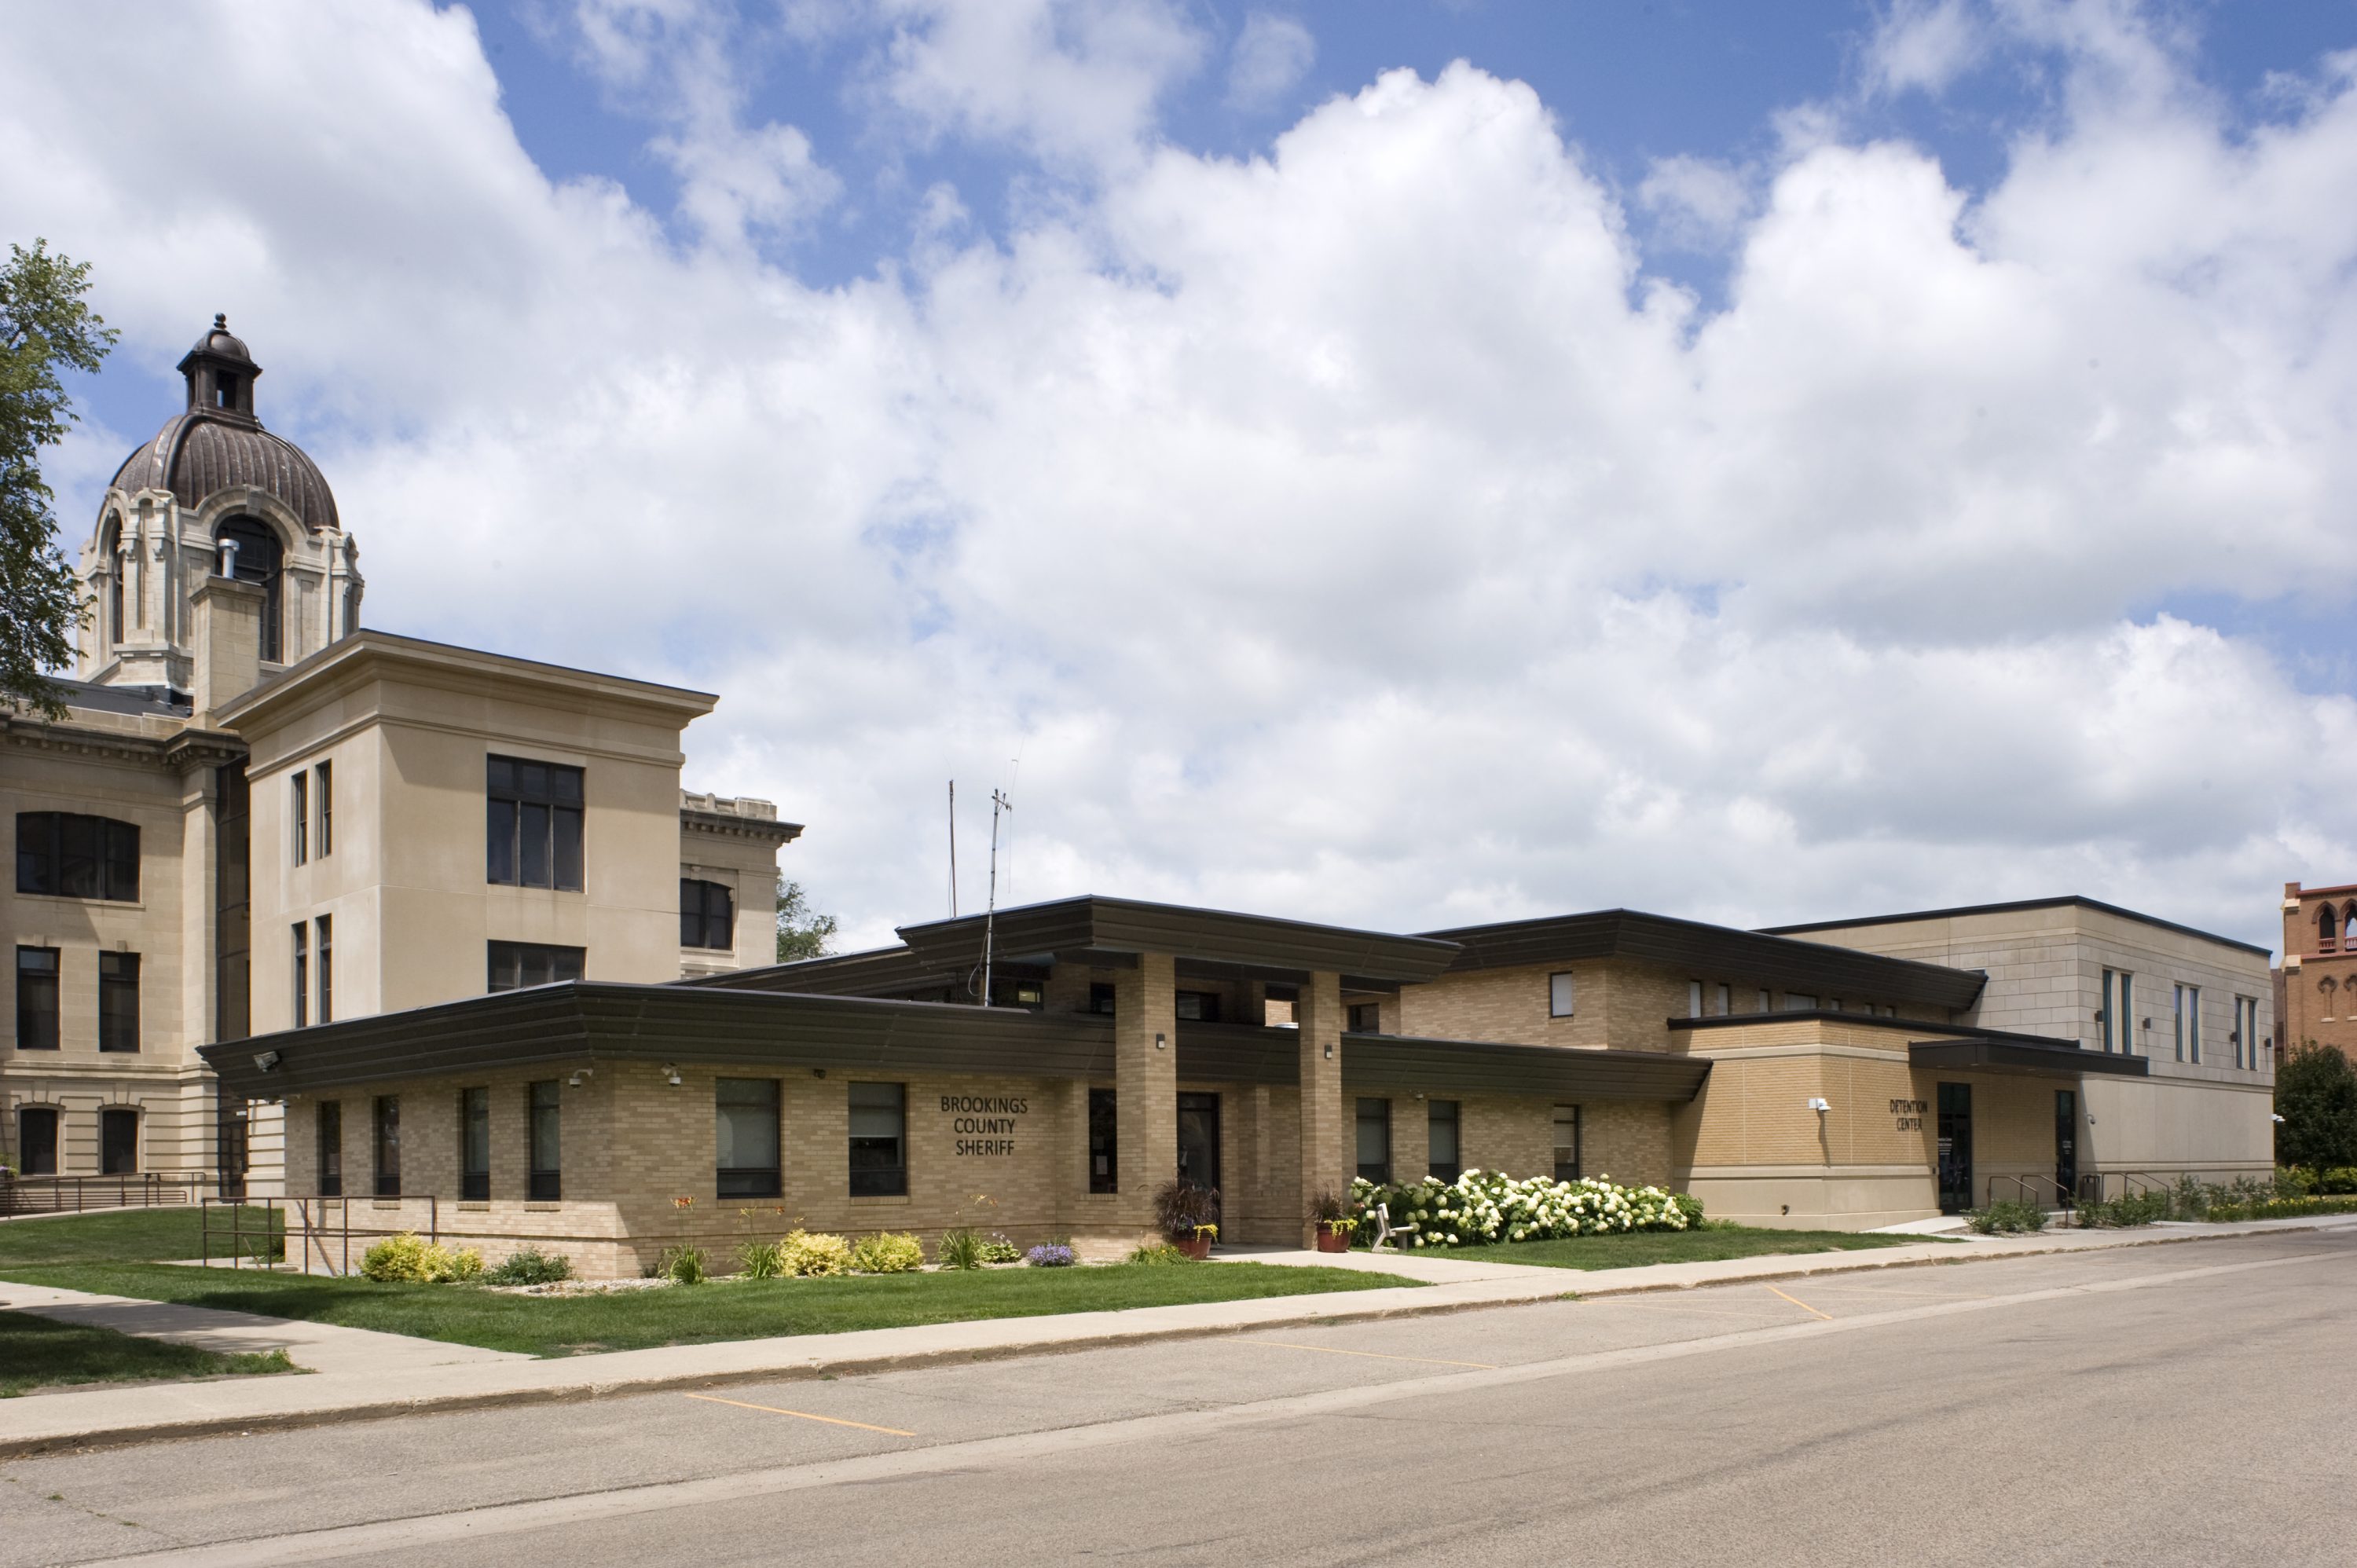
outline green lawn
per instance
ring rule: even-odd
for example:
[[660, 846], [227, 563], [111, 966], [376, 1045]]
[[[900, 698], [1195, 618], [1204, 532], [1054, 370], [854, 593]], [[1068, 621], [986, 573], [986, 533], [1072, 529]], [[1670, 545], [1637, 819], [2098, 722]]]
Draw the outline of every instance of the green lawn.
[[1793, 1254], [1890, 1247], [1944, 1239], [1912, 1235], [1876, 1235], [1828, 1230], [1792, 1230], [1712, 1225], [1697, 1230], [1630, 1233], [1444, 1250], [1431, 1255], [1585, 1270], [1603, 1270], [1661, 1263], [1721, 1261], [1763, 1255]]
[[0, 1398], [13, 1398], [32, 1391], [93, 1383], [167, 1380], [178, 1381], [222, 1376], [286, 1372], [294, 1369], [284, 1351], [231, 1355], [126, 1335], [107, 1328], [67, 1324], [23, 1313], [0, 1311]]
[[[192, 1206], [126, 1209], [67, 1217], [27, 1219], [0, 1223], [0, 1266], [195, 1259], [204, 1254], [203, 1219], [199, 1210]], [[229, 1250], [224, 1237], [229, 1213], [215, 1209], [213, 1255], [225, 1257]], [[270, 1211], [254, 1206], [242, 1210], [240, 1228], [260, 1232]]]
[[737, 1339], [1411, 1285], [1414, 1282], [1377, 1273], [1243, 1263], [997, 1270], [812, 1280], [743, 1281], [573, 1297], [529, 1297], [461, 1285], [404, 1285], [252, 1271], [233, 1273], [139, 1263], [95, 1262], [56, 1266], [0, 1265], [0, 1277], [66, 1288], [323, 1322], [547, 1356]]

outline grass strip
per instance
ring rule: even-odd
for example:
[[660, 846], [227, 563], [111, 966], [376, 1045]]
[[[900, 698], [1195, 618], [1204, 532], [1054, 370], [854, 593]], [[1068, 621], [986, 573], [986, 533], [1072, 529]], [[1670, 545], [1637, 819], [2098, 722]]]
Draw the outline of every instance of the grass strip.
[[[197, 1259], [205, 1253], [204, 1214], [192, 1206], [125, 1209], [71, 1216], [27, 1218], [0, 1223], [0, 1266]], [[250, 1243], [271, 1224], [283, 1238], [283, 1219], [260, 1207], [247, 1207], [239, 1212], [238, 1223]], [[217, 1208], [212, 1212], [214, 1255], [227, 1257], [230, 1211]]]
[[31, 1391], [107, 1382], [186, 1380], [225, 1376], [271, 1374], [296, 1370], [283, 1349], [259, 1354], [223, 1354], [179, 1344], [132, 1336], [104, 1327], [60, 1322], [21, 1312], [0, 1311], [0, 1398], [15, 1398]]
[[1418, 1283], [1375, 1273], [1246, 1263], [995, 1270], [823, 1279], [746, 1281], [578, 1296], [532, 1297], [461, 1285], [406, 1285], [251, 1271], [199, 1270], [131, 1262], [44, 1266], [0, 1265], [0, 1277], [63, 1288], [325, 1323], [545, 1356], [888, 1327], [1410, 1286]]
[[1697, 1230], [1599, 1235], [1488, 1246], [1428, 1250], [1420, 1255], [1593, 1271], [1667, 1263], [1724, 1261], [1760, 1256], [1874, 1249], [1946, 1240], [1916, 1235], [1883, 1235], [1826, 1230], [1792, 1230], [1713, 1224]]

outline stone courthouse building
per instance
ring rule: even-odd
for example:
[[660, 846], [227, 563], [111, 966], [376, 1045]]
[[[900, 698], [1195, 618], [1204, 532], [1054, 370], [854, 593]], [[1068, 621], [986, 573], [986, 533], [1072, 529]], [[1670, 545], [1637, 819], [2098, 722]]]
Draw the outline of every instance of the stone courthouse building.
[[711, 695], [363, 629], [357, 547], [322, 474], [300, 449], [265, 430], [254, 409], [260, 367], [219, 317], [180, 362], [187, 404], [128, 456], [106, 489], [79, 569], [91, 608], [62, 721], [0, 710], [0, 816], [14, 832], [16, 875], [0, 908], [13, 968], [9, 1038], [0, 1056], [0, 1152], [27, 1177], [166, 1173], [274, 1191], [278, 1150], [275, 1099], [221, 1093], [199, 1047], [560, 979], [651, 983], [770, 960], [777, 849], [799, 832], [765, 803], [683, 793], [681, 732], [715, 703]]
[[713, 696], [366, 628], [356, 547], [317, 467], [254, 415], [258, 365], [219, 320], [182, 361], [188, 406], [129, 457], [105, 493], [81, 571], [96, 608], [62, 722], [14, 712], [0, 722], [0, 808], [16, 833], [17, 880], [0, 909], [14, 959], [13, 1034], [0, 1058], [0, 1139], [27, 1173], [190, 1173], [290, 1203], [303, 1256], [340, 1266], [349, 1237], [412, 1227], [501, 1253], [525, 1242], [565, 1249], [589, 1273], [635, 1273], [681, 1240], [717, 1249], [792, 1227], [939, 1233], [960, 1224], [1118, 1250], [1147, 1231], [1155, 1189], [1178, 1176], [1218, 1190], [1224, 1240], [1297, 1244], [1318, 1193], [1474, 1167], [1691, 1189], [1718, 1216], [1775, 1225], [1873, 1227], [2126, 1174], [2223, 1176], [2269, 1167], [2265, 951], [2075, 898], [1758, 932], [1618, 909], [1409, 934], [1094, 896], [903, 928], [888, 949], [770, 966], [777, 853], [800, 832], [764, 802], [683, 793], [681, 737]]

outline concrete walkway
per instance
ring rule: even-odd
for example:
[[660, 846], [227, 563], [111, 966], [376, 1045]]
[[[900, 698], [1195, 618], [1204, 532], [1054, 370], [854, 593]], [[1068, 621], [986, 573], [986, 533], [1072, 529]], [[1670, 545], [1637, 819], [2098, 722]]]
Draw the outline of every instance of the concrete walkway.
[[535, 1359], [523, 1354], [337, 1326], [0, 1281], [0, 1307], [63, 1322], [104, 1328], [224, 1354], [262, 1353], [284, 1348], [296, 1366], [324, 1374], [378, 1377], [444, 1367]]
[[[420, 1348], [431, 1364], [43, 1395], [0, 1402], [0, 1458], [62, 1449], [240, 1432], [260, 1425], [305, 1424], [662, 1390], [717, 1387], [758, 1378], [837, 1376], [914, 1366], [1290, 1326], [1432, 1314], [1577, 1296], [1584, 1298], [1907, 1266], [2191, 1242], [2217, 1237], [2357, 1227], [2357, 1215], [2317, 1219], [2012, 1238], [1588, 1272], [1500, 1264], [1459, 1258], [1332, 1255], [1304, 1250], [1231, 1254], [1239, 1261], [1369, 1269], [1432, 1281], [1419, 1286], [800, 1336], [542, 1359], [438, 1345]], [[0, 1281], [0, 1299], [26, 1300], [33, 1290]], [[324, 1329], [326, 1335], [393, 1338], [356, 1330]], [[319, 1327], [285, 1323], [282, 1334]]]

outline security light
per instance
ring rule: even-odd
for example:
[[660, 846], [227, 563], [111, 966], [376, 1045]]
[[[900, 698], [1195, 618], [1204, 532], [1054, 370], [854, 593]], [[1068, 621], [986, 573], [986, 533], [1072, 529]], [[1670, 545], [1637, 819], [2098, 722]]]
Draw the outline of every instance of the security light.
[[2271, 1122], [2277, 1123], [2282, 1123], [2286, 1121], [2285, 1117], [2278, 1113], [2271, 1113], [2270, 1117]]
[[1829, 1112], [1831, 1107], [1828, 1101], [1821, 1097], [1812, 1097], [1807, 1103], [1807, 1108], [1815, 1112], [1822, 1113]]
[[1163, 1050], [1168, 1048], [1167, 1037], [1165, 1034], [1157, 1032], [1155, 1036], [1155, 1049]]
[[683, 1080], [679, 1068], [674, 1064], [666, 1064], [663, 1069], [667, 1082], [672, 1086], [681, 1086]]
[[1335, 1047], [1330, 1042], [1323, 1047], [1323, 1056], [1325, 1059], [1332, 1059], [1335, 1055]]
[[569, 1087], [579, 1088], [583, 1086], [587, 1079], [593, 1075], [594, 1069], [583, 1068], [573, 1072], [567, 1080]]
[[266, 1073], [275, 1069], [282, 1060], [281, 1053], [274, 1049], [257, 1054], [253, 1059], [256, 1069]]

